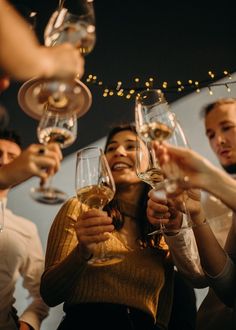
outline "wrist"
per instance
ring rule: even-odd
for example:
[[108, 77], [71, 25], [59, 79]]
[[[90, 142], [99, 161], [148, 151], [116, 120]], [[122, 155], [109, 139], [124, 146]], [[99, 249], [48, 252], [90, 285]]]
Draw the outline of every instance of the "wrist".
[[91, 258], [92, 260], [93, 254], [90, 250], [85, 247], [83, 247], [79, 245], [77, 247], [79, 254], [80, 258], [84, 261], [86, 262], [90, 260]]
[[194, 228], [192, 229], [199, 228], [200, 227], [208, 224], [208, 222], [206, 218], [203, 219], [203, 220], [196, 223], [197, 222], [193, 223], [192, 227]]

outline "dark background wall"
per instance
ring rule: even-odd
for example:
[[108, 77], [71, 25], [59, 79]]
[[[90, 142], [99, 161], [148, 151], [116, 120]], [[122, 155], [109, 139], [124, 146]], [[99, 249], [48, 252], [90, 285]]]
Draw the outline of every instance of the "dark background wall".
[[[177, 86], [176, 80], [180, 80], [186, 84], [189, 79], [202, 82], [209, 79], [208, 71], [211, 70], [220, 78], [226, 68], [230, 72], [235, 72], [236, 54], [235, 13], [229, 2], [225, 1], [223, 6], [212, 1], [193, 1], [123, 0], [94, 0], [96, 16], [97, 34], [97, 43], [92, 53], [86, 57], [86, 68], [83, 80], [86, 84], [86, 78], [89, 74], [93, 74], [103, 81], [103, 88], [96, 85], [88, 84], [93, 96], [93, 103], [89, 111], [78, 121], [78, 140], [71, 146], [63, 151], [65, 156], [103, 136], [104, 136], [113, 123], [129, 121], [134, 119], [134, 96], [128, 100], [124, 97], [115, 96], [106, 98], [102, 96], [104, 87], [116, 86], [117, 81], [121, 80], [126, 87], [138, 87], [133, 81], [134, 77], [140, 77], [141, 87], [149, 77], [154, 77], [154, 85], [160, 87], [163, 81], [167, 81], [169, 86]], [[19, 108], [16, 97], [20, 84], [14, 83], [1, 97], [1, 103], [8, 109], [10, 116], [10, 126], [20, 131], [23, 138], [24, 145], [37, 141], [36, 132], [37, 121], [30, 118]], [[44, 28], [52, 12], [57, 6], [58, 1], [26, 0], [11, 0], [24, 13], [28, 10], [37, 11], [35, 28], [41, 42]], [[165, 93], [168, 101], [173, 102], [187, 93], [170, 90]]]

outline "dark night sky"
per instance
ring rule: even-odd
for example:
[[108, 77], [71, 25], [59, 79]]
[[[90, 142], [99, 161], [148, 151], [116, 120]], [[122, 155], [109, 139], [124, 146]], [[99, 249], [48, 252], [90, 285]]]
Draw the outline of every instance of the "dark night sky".
[[[186, 83], [188, 79], [201, 81], [208, 80], [208, 70], [215, 72], [217, 76], [221, 77], [224, 69], [234, 73], [236, 65], [236, 43], [235, 14], [233, 9], [227, 1], [222, 4], [206, 1], [193, 2], [189, 1], [169, 1], [147, 0], [143, 1], [137, 0], [94, 0], [95, 6], [97, 33], [97, 42], [94, 51], [86, 57], [86, 68], [83, 80], [85, 82], [88, 74], [92, 73], [102, 80], [104, 85], [111, 86], [116, 85], [117, 81], [121, 80], [124, 86], [135, 87], [133, 77], [140, 77], [142, 85], [149, 77], [153, 77], [155, 86], [160, 87], [160, 82], [168, 81], [169, 85], [175, 86], [178, 79]], [[88, 85], [91, 90], [93, 98], [93, 103], [91, 109], [78, 121], [78, 139], [76, 143], [62, 152], [67, 155], [105, 135], [112, 124], [134, 120], [134, 98], [127, 100], [123, 97], [118, 96], [102, 98], [103, 89], [95, 85]], [[21, 132], [24, 145], [37, 141], [36, 132], [37, 121], [26, 116], [17, 104], [16, 95], [20, 84], [13, 83], [11, 88], [1, 95], [1, 102], [8, 108], [12, 127]], [[57, 7], [57, 1], [27, 0], [14, 0], [13, 3], [22, 4], [38, 12], [36, 26], [37, 35], [42, 41], [42, 31], [51, 13]], [[172, 102], [184, 94], [169, 91], [166, 95], [168, 101]]]

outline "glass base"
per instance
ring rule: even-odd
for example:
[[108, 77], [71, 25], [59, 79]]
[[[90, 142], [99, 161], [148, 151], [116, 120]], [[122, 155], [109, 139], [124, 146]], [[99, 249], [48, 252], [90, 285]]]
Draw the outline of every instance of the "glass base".
[[92, 94], [86, 85], [78, 79], [66, 80], [55, 80], [51, 79], [46, 80], [41, 78], [33, 78], [33, 79], [26, 81], [19, 90], [18, 95], [18, 102], [23, 111], [32, 118], [39, 120], [42, 116], [45, 110], [45, 107], [60, 114], [69, 113], [76, 113], [78, 118], [84, 115], [90, 108], [92, 101]]
[[32, 187], [30, 190], [30, 194], [33, 199], [38, 202], [45, 204], [49, 204], [51, 205], [56, 204], [60, 204], [64, 202], [68, 199], [68, 195], [64, 192], [58, 189], [50, 187], [51, 188], [39, 187]]
[[153, 231], [153, 232], [148, 233], [147, 235], [150, 236], [154, 235], [161, 234], [176, 233], [176, 235], [179, 231], [192, 229], [192, 225], [185, 225], [178, 229], [169, 229], [164, 227], [163, 229], [163, 227]]
[[88, 264], [99, 267], [101, 266], [105, 266], [119, 263], [123, 261], [124, 257], [114, 256], [105, 256], [103, 257], [92, 257], [88, 262]]

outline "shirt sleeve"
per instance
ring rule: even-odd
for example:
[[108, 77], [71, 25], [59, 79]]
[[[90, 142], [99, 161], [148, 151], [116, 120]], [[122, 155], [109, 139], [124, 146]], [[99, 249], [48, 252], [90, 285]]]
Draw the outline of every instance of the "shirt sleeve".
[[44, 258], [42, 246], [38, 233], [36, 226], [33, 223], [29, 229], [32, 233], [27, 237], [28, 241], [26, 246], [28, 257], [20, 270], [21, 275], [23, 279], [23, 287], [29, 292], [28, 298], [31, 302], [21, 315], [20, 320], [25, 322], [29, 324], [34, 330], [39, 330], [42, 320], [48, 316], [49, 308], [42, 299], [40, 295], [40, 281], [41, 277], [44, 267]]
[[234, 212], [232, 224], [226, 241], [225, 247], [225, 251], [227, 255], [227, 260], [225, 266], [221, 272], [216, 276], [212, 277], [206, 273], [209, 280], [211, 286], [217, 295], [227, 306], [231, 307], [235, 304], [236, 280], [235, 282], [236, 276], [236, 243], [235, 245], [236, 237], [236, 216]]
[[206, 273], [206, 277], [207, 276], [209, 281], [209, 285], [212, 287], [216, 294], [221, 300], [223, 303], [230, 307], [233, 307], [235, 302], [235, 292], [236, 286], [235, 282], [236, 276], [236, 266], [230, 257], [227, 254], [227, 260], [225, 266], [221, 272], [216, 276], [212, 277]]
[[192, 230], [180, 230], [177, 234], [169, 236], [165, 234], [165, 240], [169, 247], [170, 251], [174, 264], [178, 270], [180, 272], [197, 288], [202, 288], [208, 286], [208, 281], [201, 266], [201, 264], [197, 246], [194, 235]]

